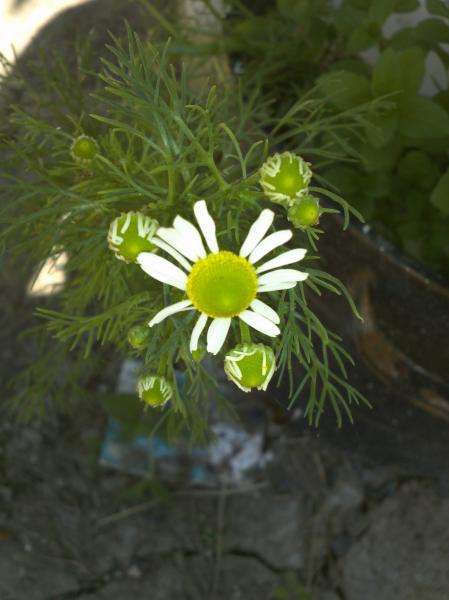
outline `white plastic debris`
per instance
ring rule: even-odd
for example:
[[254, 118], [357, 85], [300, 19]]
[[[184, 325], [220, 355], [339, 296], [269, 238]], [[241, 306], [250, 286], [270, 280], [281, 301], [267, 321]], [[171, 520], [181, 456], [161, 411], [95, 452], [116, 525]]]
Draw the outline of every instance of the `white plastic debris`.
[[[223, 483], [231, 487], [238, 487], [251, 482], [254, 470], [262, 468], [273, 459], [272, 452], [264, 450], [264, 435], [262, 431], [250, 433], [238, 424], [218, 420], [218, 416], [213, 412], [211, 428], [216, 438], [206, 447], [195, 447], [190, 449], [186, 439], [172, 440], [165, 439], [157, 433], [150, 437], [143, 433], [131, 438], [122, 436], [122, 424], [109, 417], [99, 459], [101, 465], [127, 472], [135, 475], [148, 476], [155, 469], [160, 478], [172, 481], [178, 479], [187, 478], [186, 482], [192, 486], [215, 487]], [[142, 367], [142, 361], [127, 358], [121, 365], [116, 389], [119, 394], [135, 393], [138, 372]], [[177, 372], [178, 386], [182, 389], [183, 373]]]
[[117, 393], [129, 393], [133, 394], [136, 393], [137, 383], [137, 373], [143, 368], [143, 361], [135, 359], [128, 358], [123, 361], [121, 366], [117, 383]]
[[262, 468], [273, 459], [272, 453], [263, 449], [263, 436], [262, 432], [251, 434], [239, 427], [225, 422], [220, 422], [212, 425], [212, 429], [216, 436], [216, 440], [208, 447], [209, 463], [217, 472], [221, 480], [231, 484], [238, 484], [248, 479], [249, 472], [256, 468]]

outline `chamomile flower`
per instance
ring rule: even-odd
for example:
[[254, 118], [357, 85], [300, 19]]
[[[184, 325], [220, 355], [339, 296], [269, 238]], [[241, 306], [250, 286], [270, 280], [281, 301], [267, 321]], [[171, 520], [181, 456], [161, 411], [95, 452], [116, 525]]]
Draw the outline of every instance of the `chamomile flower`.
[[146, 404], [153, 407], [162, 407], [169, 401], [173, 394], [173, 390], [172, 387], [164, 377], [153, 375], [147, 375], [139, 378], [137, 385], [138, 394], [141, 400]]
[[171, 285], [185, 292], [186, 298], [162, 309], [149, 323], [150, 328], [169, 316], [182, 311], [196, 310], [199, 314], [190, 338], [190, 349], [193, 353], [198, 347], [198, 341], [210, 318], [211, 320], [207, 333], [207, 351], [216, 355], [223, 346], [233, 318], [237, 317], [249, 326], [266, 335], [274, 337], [280, 334], [278, 314], [257, 296], [266, 292], [292, 288], [308, 277], [308, 273], [288, 268], [279, 268], [299, 261], [305, 256], [306, 250], [301, 248], [289, 250], [266, 262], [259, 264], [262, 258], [270, 252], [290, 240], [293, 234], [291, 230], [278, 231], [265, 237], [274, 219], [274, 212], [265, 208], [251, 227], [240, 249], [239, 254], [226, 250], [220, 250], [217, 242], [215, 224], [208, 212], [205, 200], [200, 200], [194, 204], [194, 213], [207, 247], [207, 252], [200, 233], [196, 227], [180, 216], [175, 217], [172, 228], [159, 228], [151, 242], [175, 259], [180, 267], [161, 256], [146, 251], [138, 255], [136, 261], [147, 274], [161, 282]]
[[321, 211], [318, 199], [308, 194], [302, 197], [297, 199], [293, 202], [288, 210], [287, 216], [289, 221], [296, 227], [301, 229], [305, 229], [308, 227], [316, 225], [319, 221]]
[[115, 254], [118, 259], [128, 263], [134, 262], [137, 256], [143, 252], [156, 249], [152, 243], [152, 239], [158, 228], [158, 222], [139, 212], [132, 212], [123, 213], [111, 222], [108, 234], [108, 241], [109, 247]]
[[289, 152], [284, 152], [271, 155], [260, 169], [260, 184], [268, 198], [272, 201], [287, 206], [296, 199], [308, 193], [308, 187], [312, 177], [312, 172], [309, 164], [299, 156]]
[[97, 143], [95, 139], [89, 136], [85, 135], [79, 135], [73, 142], [71, 146], [70, 151], [72, 157], [75, 161], [84, 166], [87, 166], [91, 164], [98, 152], [99, 148]]
[[263, 344], [247, 344], [238, 345], [226, 355], [224, 363], [224, 369], [229, 379], [235, 383], [241, 390], [248, 392], [253, 388], [265, 391], [275, 371], [276, 367], [274, 352], [271, 348]]
[[141, 350], [147, 345], [149, 338], [149, 331], [147, 326], [143, 325], [134, 325], [128, 332], [127, 338], [129, 343], [131, 347], [137, 350]]

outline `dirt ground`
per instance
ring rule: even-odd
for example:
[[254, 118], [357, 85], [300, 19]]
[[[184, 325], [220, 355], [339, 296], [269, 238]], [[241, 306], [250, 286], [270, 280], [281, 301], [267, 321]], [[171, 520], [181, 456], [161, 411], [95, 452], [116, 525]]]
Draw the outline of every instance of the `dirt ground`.
[[98, 465], [97, 458], [106, 420], [100, 410], [71, 419], [51, 418], [42, 427], [26, 427], [4, 421], [0, 427], [0, 600], [124, 599], [130, 597], [145, 600], [269, 600], [279, 598], [302, 600], [443, 600], [449, 599], [449, 499], [437, 481], [410, 477], [393, 466], [380, 468], [367, 464], [354, 455], [340, 452], [312, 433], [300, 434], [293, 427], [272, 426], [266, 441], [274, 459], [266, 467], [253, 473], [250, 481], [233, 488], [200, 489], [183, 485], [164, 486], [162, 481], [144, 481]]
[[[0, 600], [162, 600], [449, 600], [449, 496], [447, 482], [391, 460], [382, 466], [362, 456], [356, 448], [343, 450], [332, 444], [324, 432], [308, 431], [296, 419], [283, 425], [274, 424], [268, 411], [258, 407], [265, 448], [271, 455], [271, 462], [251, 473], [247, 481], [236, 487], [223, 485], [208, 489], [159, 480], [143, 480], [100, 465], [98, 459], [107, 421], [101, 405], [88, 405], [69, 416], [50, 415], [39, 425], [20, 425], [1, 411], [0, 432]], [[24, 298], [24, 280], [17, 280], [17, 273], [3, 270], [1, 284], [0, 379], [20, 371], [34, 356], [36, 349], [18, 335], [30, 323], [33, 304]], [[103, 2], [93, 2], [94, 19], [106, 19]], [[4, 390], [0, 408], [8, 397]], [[52, 29], [47, 39], [55, 40]]]

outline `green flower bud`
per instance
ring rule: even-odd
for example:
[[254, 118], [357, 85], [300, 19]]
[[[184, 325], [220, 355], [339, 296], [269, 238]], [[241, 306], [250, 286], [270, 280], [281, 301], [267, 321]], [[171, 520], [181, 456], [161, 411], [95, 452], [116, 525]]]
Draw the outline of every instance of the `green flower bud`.
[[138, 255], [142, 252], [151, 252], [156, 248], [151, 241], [159, 227], [157, 221], [139, 212], [128, 212], [121, 215], [111, 222], [108, 235], [108, 241], [110, 249], [114, 252], [117, 258], [128, 263], [135, 262]]
[[153, 407], [162, 407], [169, 401], [173, 394], [173, 390], [171, 386], [164, 377], [151, 375], [139, 377], [137, 385], [137, 389], [140, 399], [146, 404]]
[[224, 363], [224, 370], [229, 379], [235, 383], [243, 391], [248, 392], [253, 388], [265, 391], [276, 369], [275, 358], [273, 350], [269, 347], [262, 344], [242, 344], [237, 346], [226, 355]]
[[290, 222], [297, 228], [305, 228], [318, 224], [321, 212], [318, 199], [310, 195], [307, 195], [294, 201], [288, 210], [287, 216]]
[[128, 341], [131, 346], [135, 349], [139, 350], [145, 347], [147, 341], [149, 337], [150, 331], [148, 325], [137, 325], [128, 330]]
[[198, 363], [202, 361], [206, 354], [206, 348], [203, 346], [199, 346], [197, 349], [192, 351], [191, 354], [193, 359]]
[[299, 156], [289, 152], [285, 152], [281, 154], [277, 153], [267, 159], [260, 169], [260, 184], [264, 191], [271, 201], [287, 206], [295, 199], [307, 194], [308, 190], [308, 186], [312, 177], [312, 172], [308, 163]]
[[70, 151], [73, 160], [83, 165], [90, 165], [98, 152], [99, 148], [97, 143], [95, 139], [86, 135], [81, 135], [74, 140], [71, 146]]

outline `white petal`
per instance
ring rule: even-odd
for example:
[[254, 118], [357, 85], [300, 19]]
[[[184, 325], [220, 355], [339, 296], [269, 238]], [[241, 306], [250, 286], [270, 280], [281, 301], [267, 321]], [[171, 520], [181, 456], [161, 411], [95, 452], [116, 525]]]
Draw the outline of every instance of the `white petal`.
[[276, 324], [280, 324], [280, 319], [277, 313], [269, 306], [260, 300], [256, 298], [250, 305], [254, 312], [261, 315], [265, 317], [271, 321]]
[[265, 208], [251, 227], [245, 240], [240, 250], [240, 256], [245, 257], [249, 255], [262, 239], [272, 224], [274, 217], [274, 212]]
[[191, 271], [192, 265], [176, 250], [169, 244], [161, 240], [156, 237], [151, 238], [151, 243], [160, 248], [164, 250], [174, 258], [189, 272]]
[[180, 269], [164, 258], [149, 252], [143, 252], [138, 255], [136, 261], [146, 273], [155, 279], [164, 283], [166, 283], [182, 290], [186, 290], [187, 279], [187, 275]]
[[281, 282], [303, 281], [308, 278], [308, 273], [307, 273], [293, 269], [279, 269], [277, 270], [268, 272], [258, 277], [258, 281], [259, 285], [263, 285], [267, 284], [269, 285]]
[[273, 233], [268, 236], [259, 243], [252, 252], [248, 258], [249, 262], [254, 264], [264, 256], [270, 252], [274, 249], [290, 240], [293, 234], [292, 230], [282, 230]]
[[214, 221], [208, 212], [206, 203], [203, 199], [194, 203], [194, 213], [199, 226], [208, 246], [212, 253], [218, 253], [219, 249], [216, 237], [216, 227]]
[[181, 236], [184, 240], [184, 243], [189, 245], [192, 250], [196, 252], [198, 258], [203, 258], [207, 255], [200, 235], [198, 231], [195, 226], [188, 221], [179, 216], [174, 219], [173, 225], [175, 230], [178, 231]]
[[157, 236], [162, 239], [176, 249], [177, 251], [190, 260], [194, 262], [198, 259], [198, 256], [194, 249], [187, 243], [185, 238], [179, 232], [173, 228], [168, 228], [160, 227], [157, 231]]
[[228, 333], [231, 322], [231, 318], [215, 318], [209, 327], [207, 335], [207, 351], [213, 354], [217, 354], [222, 347]]
[[198, 341], [200, 336], [206, 325], [207, 321], [207, 314], [202, 313], [198, 319], [192, 331], [190, 343], [190, 352], [197, 350], [198, 346]]
[[264, 263], [255, 270], [259, 273], [276, 268], [302, 260], [306, 254], [307, 250], [298, 248], [285, 252], [278, 256]]
[[250, 326], [259, 331], [271, 337], [279, 336], [280, 330], [275, 324], [264, 316], [248, 310], [244, 310], [239, 316], [240, 320], [241, 319]]
[[263, 285], [258, 288], [258, 293], [259, 293], [282, 290], [294, 288], [297, 284], [296, 280], [295, 282], [284, 282], [276, 284], [272, 284], [268, 285], [268, 284]]
[[193, 310], [192, 302], [189, 300], [184, 300], [173, 304], [166, 307], [157, 313], [151, 320], [148, 324], [150, 328], [151, 327], [159, 323], [169, 316], [173, 314], [187, 310]]

